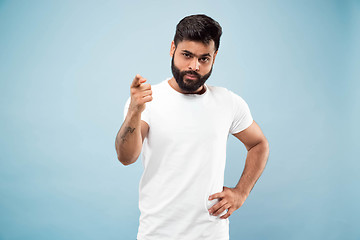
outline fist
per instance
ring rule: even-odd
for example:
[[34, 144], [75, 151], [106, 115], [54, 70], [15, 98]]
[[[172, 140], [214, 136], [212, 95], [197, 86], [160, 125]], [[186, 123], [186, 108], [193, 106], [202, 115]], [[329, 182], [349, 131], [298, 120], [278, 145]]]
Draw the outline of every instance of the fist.
[[147, 81], [143, 77], [138, 74], [137, 74], [134, 79], [132, 83], [130, 88], [131, 100], [129, 108], [129, 110], [140, 113], [144, 111], [145, 107], [145, 103], [148, 102], [152, 101], [152, 96], [151, 85], [147, 83], [144, 83]]

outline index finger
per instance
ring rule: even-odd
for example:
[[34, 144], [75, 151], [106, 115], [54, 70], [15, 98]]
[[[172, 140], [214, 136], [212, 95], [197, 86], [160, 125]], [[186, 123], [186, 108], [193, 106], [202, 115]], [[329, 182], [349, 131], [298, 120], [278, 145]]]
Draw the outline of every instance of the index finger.
[[216, 193], [212, 195], [210, 195], [208, 199], [211, 200], [219, 198], [223, 198], [224, 197], [224, 193], [223, 192], [219, 192], [217, 193]]
[[130, 85], [133, 87], [139, 87], [142, 83], [146, 82], [146, 78], [145, 80], [141, 75], [137, 74], [133, 80], [132, 84]]

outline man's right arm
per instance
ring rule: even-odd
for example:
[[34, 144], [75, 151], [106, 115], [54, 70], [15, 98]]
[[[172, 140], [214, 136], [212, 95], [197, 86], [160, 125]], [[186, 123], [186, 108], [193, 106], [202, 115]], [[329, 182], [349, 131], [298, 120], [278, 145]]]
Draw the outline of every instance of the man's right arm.
[[135, 162], [139, 156], [142, 148], [142, 144], [144, 139], [148, 133], [149, 127], [147, 123], [141, 120], [141, 114], [145, 108], [145, 103], [152, 100], [151, 84], [143, 84], [147, 81], [139, 75], [136, 75], [130, 87], [131, 99], [128, 111], [125, 119], [120, 129], [117, 134], [115, 141], [115, 146], [117, 154], [118, 160], [125, 165], [131, 164]]

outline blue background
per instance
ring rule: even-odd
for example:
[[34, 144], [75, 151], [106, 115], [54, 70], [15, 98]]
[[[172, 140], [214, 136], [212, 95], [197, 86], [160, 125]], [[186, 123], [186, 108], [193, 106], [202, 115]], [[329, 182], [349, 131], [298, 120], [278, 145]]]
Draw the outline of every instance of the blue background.
[[[124, 104], [129, 95], [129, 86], [136, 73], [143, 75], [153, 85], [171, 76], [169, 50], [177, 22], [188, 14], [205, 13], [217, 20], [224, 27], [219, 52], [209, 84], [227, 87], [243, 97], [249, 105], [253, 116], [270, 142], [270, 155], [267, 167], [244, 205], [230, 217], [230, 239], [360, 239], [359, 218], [360, 212], [359, 169], [359, 123], [360, 1], [137, 1], [16, 1], [0, 1], [0, 135], [0, 239], [136, 239], [138, 223], [138, 185], [142, 172], [141, 161], [126, 167], [118, 162], [114, 145], [115, 136], [122, 123]], [[245, 147], [235, 137], [229, 137], [225, 185], [234, 188], [242, 172], [246, 155]]]

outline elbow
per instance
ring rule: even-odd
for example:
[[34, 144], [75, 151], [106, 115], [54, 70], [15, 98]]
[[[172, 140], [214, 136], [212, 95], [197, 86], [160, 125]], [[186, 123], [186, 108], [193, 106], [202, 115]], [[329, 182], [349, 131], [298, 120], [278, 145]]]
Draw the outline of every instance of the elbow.
[[269, 143], [265, 137], [254, 146], [249, 149], [248, 148], [248, 153], [251, 149], [256, 154], [262, 156], [261, 159], [262, 159], [266, 162], [268, 158], [270, 149], [269, 144]]
[[135, 162], [137, 158], [134, 159], [134, 158], [125, 153], [115, 144], [115, 145], [117, 156], [118, 161], [124, 165], [125, 166], [127, 166]]
[[268, 156], [269, 154], [270, 148], [268, 140], [265, 138], [264, 141], [264, 147], [265, 151], [267, 154]]
[[269, 157], [270, 148], [268, 140], [265, 138], [264, 139], [261, 143], [261, 150], [266, 157], [265, 157], [267, 161], [268, 155]]
[[122, 160], [122, 159], [118, 157], [119, 162], [125, 166], [127, 166], [131, 164], [131, 163], [126, 162]]
[[270, 147], [269, 148], [269, 143], [265, 137], [264, 137], [255, 144], [252, 146], [248, 148], [247, 149], [248, 152], [253, 149], [255, 150], [252, 150], [258, 153], [262, 153], [264, 154], [264, 153], [268, 155]]
[[128, 166], [129, 165], [133, 163], [129, 161], [125, 161], [119, 157], [118, 158], [119, 162], [123, 164], [124, 166]]
[[269, 143], [266, 138], [263, 143], [262, 151], [264, 158], [263, 156], [264, 162], [265, 166], [267, 162], [268, 161], [270, 149]]
[[135, 161], [136, 163], [137, 158], [125, 158], [119, 155], [117, 157], [120, 163], [121, 163], [125, 166], [127, 166], [133, 164]]

